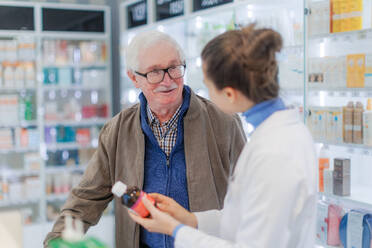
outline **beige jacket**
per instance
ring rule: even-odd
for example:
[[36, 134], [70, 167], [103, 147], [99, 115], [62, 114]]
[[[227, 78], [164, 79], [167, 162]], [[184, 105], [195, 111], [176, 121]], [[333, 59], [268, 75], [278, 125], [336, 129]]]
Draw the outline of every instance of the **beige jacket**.
[[[64, 215], [69, 214], [83, 220], [85, 231], [91, 226], [97, 224], [103, 211], [113, 198], [111, 187], [116, 181], [120, 180], [129, 185], [143, 186], [145, 143], [145, 138], [141, 128], [140, 119], [140, 104], [135, 105], [122, 111], [111, 120], [102, 128], [99, 139], [99, 147], [91, 159], [80, 184], [72, 190], [67, 201], [63, 207], [61, 213], [52, 230], [45, 239], [44, 246], [49, 240], [60, 236], [64, 226]], [[187, 180], [190, 210], [194, 212], [212, 209], [222, 209], [227, 187], [228, 176], [231, 166], [234, 166], [245, 142], [245, 138], [240, 120], [237, 116], [233, 117], [222, 112], [211, 102], [198, 96], [191, 92], [190, 105], [188, 110], [184, 117], [184, 147], [185, 151]], [[127, 210], [119, 201], [115, 201], [116, 237], [116, 247], [125, 248], [139, 248], [139, 226], [134, 223], [127, 214]]]

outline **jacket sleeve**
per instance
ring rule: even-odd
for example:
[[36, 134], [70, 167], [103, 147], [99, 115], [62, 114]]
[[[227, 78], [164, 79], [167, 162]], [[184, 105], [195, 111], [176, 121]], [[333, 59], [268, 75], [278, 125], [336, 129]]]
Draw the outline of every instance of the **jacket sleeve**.
[[99, 141], [99, 146], [91, 159], [79, 185], [72, 189], [68, 198], [62, 209], [60, 214], [51, 231], [44, 240], [44, 247], [47, 247], [47, 243], [51, 240], [61, 236], [61, 232], [64, 230], [64, 216], [69, 215], [73, 216], [75, 218], [79, 218], [84, 223], [84, 231], [86, 232], [90, 226], [97, 224], [104, 210], [113, 197], [111, 191], [112, 183], [111, 185], [109, 166], [109, 161], [106, 144], [107, 134], [107, 130], [105, 130], [105, 126], [100, 134]]

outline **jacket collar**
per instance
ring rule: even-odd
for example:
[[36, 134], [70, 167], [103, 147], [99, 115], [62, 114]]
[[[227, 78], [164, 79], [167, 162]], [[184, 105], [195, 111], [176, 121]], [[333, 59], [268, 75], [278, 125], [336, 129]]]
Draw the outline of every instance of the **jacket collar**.
[[[140, 104], [140, 115], [141, 127], [144, 133], [149, 137], [151, 141], [157, 144], [157, 141], [153, 133], [148, 121], [147, 110], [147, 100], [142, 92], [139, 96]], [[191, 89], [187, 86], [183, 86], [183, 102], [181, 106], [179, 114], [178, 125], [183, 119], [183, 117], [188, 111], [190, 104], [191, 93]]]

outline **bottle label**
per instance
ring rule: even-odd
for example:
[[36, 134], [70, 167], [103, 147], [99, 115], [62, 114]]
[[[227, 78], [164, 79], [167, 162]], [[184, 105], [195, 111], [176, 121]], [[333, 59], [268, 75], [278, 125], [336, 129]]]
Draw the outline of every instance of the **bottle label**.
[[150, 214], [146, 207], [144, 205], [142, 201], [142, 198], [145, 197], [154, 205], [155, 204], [155, 200], [149, 196], [144, 192], [142, 191], [138, 199], [134, 205], [130, 208], [134, 211], [140, 216], [142, 217], [146, 217]]

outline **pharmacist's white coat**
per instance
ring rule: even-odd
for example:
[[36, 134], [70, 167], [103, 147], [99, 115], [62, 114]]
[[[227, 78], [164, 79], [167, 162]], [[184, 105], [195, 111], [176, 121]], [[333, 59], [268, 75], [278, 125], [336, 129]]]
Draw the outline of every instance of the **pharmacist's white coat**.
[[313, 142], [310, 134], [299, 118], [298, 110], [293, 109], [276, 112], [264, 121], [251, 136], [249, 141], [245, 146], [241, 154], [229, 186], [222, 211], [214, 210], [196, 213], [198, 221], [198, 227], [200, 231], [189, 227], [183, 227], [178, 231], [175, 241], [175, 248], [204, 248], [208, 247], [219, 248], [230, 248], [234, 247], [249, 248], [285, 248], [313, 248], [315, 239], [316, 207], [316, 156]]

